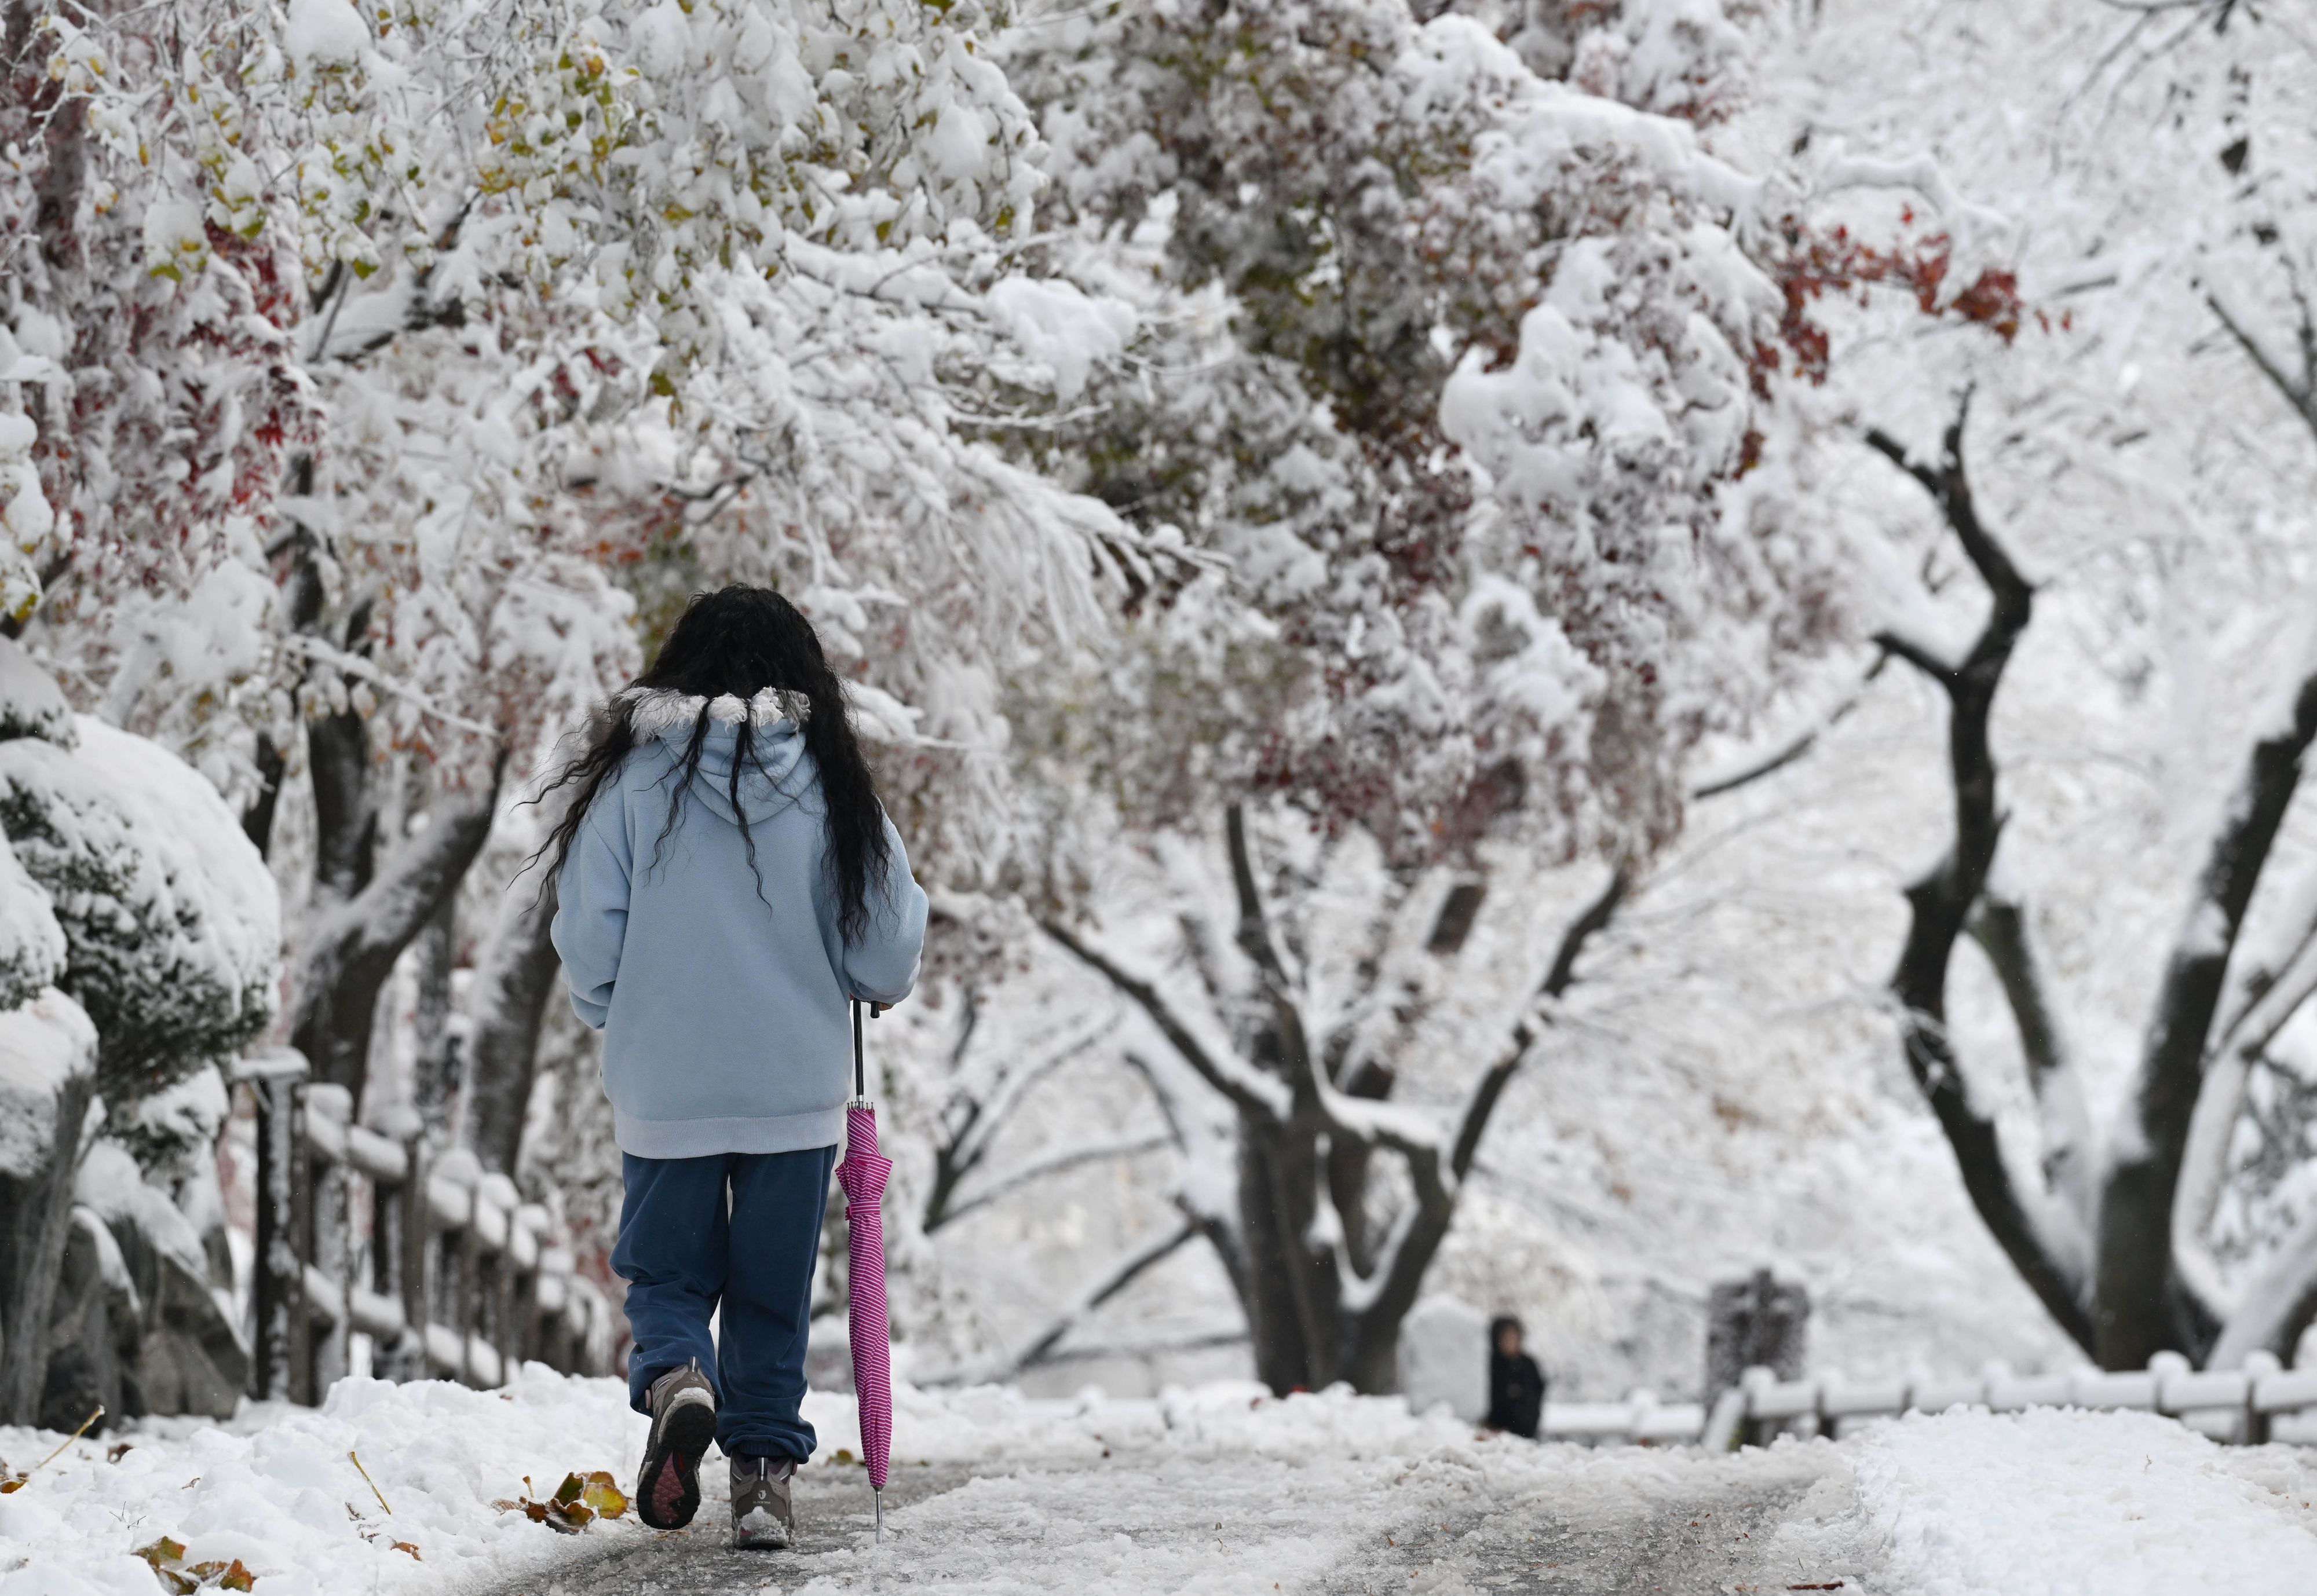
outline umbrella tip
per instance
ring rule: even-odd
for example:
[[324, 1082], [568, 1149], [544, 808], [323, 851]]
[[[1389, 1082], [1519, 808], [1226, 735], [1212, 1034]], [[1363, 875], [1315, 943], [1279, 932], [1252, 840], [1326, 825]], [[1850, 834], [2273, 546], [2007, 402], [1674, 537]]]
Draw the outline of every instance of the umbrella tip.
[[882, 1519], [882, 1505], [881, 1490], [872, 1490], [875, 1505], [875, 1539], [878, 1544], [881, 1544]]

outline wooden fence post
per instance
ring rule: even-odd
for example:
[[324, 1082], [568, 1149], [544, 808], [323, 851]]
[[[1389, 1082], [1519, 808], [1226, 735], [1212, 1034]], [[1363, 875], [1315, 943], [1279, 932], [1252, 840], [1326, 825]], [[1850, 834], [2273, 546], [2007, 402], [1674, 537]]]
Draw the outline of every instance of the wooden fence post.
[[307, 1061], [293, 1050], [282, 1049], [244, 1058], [235, 1067], [236, 1079], [249, 1084], [256, 1107], [255, 1226], [250, 1317], [249, 1395], [259, 1400], [312, 1400], [297, 1388], [310, 1380], [304, 1294], [306, 1157], [301, 1114]]

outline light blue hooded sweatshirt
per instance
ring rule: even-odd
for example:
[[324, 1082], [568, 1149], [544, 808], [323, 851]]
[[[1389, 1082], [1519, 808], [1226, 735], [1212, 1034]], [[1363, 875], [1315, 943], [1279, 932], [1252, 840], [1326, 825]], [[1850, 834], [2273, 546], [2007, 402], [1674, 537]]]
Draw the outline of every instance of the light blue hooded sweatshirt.
[[[893, 1003], [912, 991], [926, 926], [927, 897], [911, 877], [899, 833], [886, 821], [890, 863], [882, 879], [868, 883], [869, 930], [851, 947], [840, 936], [819, 782], [801, 728], [808, 707], [802, 697], [768, 689], [746, 703], [729, 695], [713, 700], [700, 768], [663, 844], [677, 771], [704, 700], [663, 691], [636, 694], [631, 712], [638, 745], [597, 791], [559, 874], [552, 935], [577, 1017], [604, 1033], [602, 1074], [622, 1152], [655, 1159], [818, 1148], [838, 1143], [853, 1082], [847, 997]], [[756, 753], [739, 785], [756, 858], [753, 874], [729, 793], [740, 719], [749, 718]]]

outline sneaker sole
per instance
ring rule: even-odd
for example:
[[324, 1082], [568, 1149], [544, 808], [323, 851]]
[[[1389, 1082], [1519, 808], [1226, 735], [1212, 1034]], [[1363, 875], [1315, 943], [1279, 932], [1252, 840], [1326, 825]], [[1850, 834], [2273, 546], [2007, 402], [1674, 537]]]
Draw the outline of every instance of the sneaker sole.
[[[659, 1425], [639, 1473], [637, 1495], [639, 1516], [647, 1526], [659, 1530], [685, 1528], [696, 1513], [701, 1500], [697, 1469], [715, 1432], [716, 1413], [711, 1401], [694, 1400], [678, 1403]], [[653, 1487], [666, 1468], [675, 1467], [681, 1491], [673, 1516], [666, 1522], [657, 1521], [652, 1515]]]

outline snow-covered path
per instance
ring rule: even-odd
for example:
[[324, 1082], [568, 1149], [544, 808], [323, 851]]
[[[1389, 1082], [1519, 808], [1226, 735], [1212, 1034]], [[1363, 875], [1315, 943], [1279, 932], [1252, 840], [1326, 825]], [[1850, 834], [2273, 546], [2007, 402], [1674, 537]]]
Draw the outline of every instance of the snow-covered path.
[[[609, 1596], [636, 1592], [931, 1591], [1066, 1596], [1379, 1596], [1387, 1592], [1695, 1592], [1840, 1588], [1847, 1596], [2161, 1596], [2200, 1588], [2241, 1596], [2309, 1596], [2317, 1563], [2317, 1450], [2220, 1447], [2170, 1421], [2139, 1413], [1963, 1411], [1881, 1424], [1855, 1438], [1708, 1456], [1693, 1449], [1578, 1448], [1481, 1436], [1446, 1414], [1337, 1391], [1275, 1399], [1255, 1386], [1221, 1384], [1143, 1400], [1031, 1401], [1010, 1390], [897, 1391], [896, 1455], [885, 1543], [872, 1543], [865, 1477], [839, 1450], [858, 1444], [849, 1398], [817, 1393], [806, 1402], [823, 1444], [800, 1478], [801, 1548], [745, 1556], [728, 1551], [720, 1459], [711, 1457], [703, 1512], [690, 1533], [656, 1536], [626, 1516], [567, 1538], [495, 1504], [499, 1498], [550, 1492], [567, 1470], [632, 1472], [643, 1433], [619, 1381], [568, 1379], [532, 1365], [503, 1391], [346, 1380], [321, 1409], [250, 1412], [229, 1431], [173, 1421], [67, 1448], [0, 1502], [0, 1596], [156, 1596], [161, 1586], [137, 1551], [167, 1537], [189, 1565], [241, 1562], [264, 1596]], [[61, 1438], [0, 1427], [0, 1467], [22, 1469], [54, 1450]]]
[[1840, 1534], [1779, 1535], [1820, 1489], [1819, 1505], [1855, 1506], [1834, 1453], [1796, 1450], [1728, 1460], [1719, 1467], [1660, 1469], [1643, 1453], [1612, 1455], [1629, 1467], [1588, 1467], [1582, 1455], [1541, 1454], [1545, 1488], [1492, 1502], [1486, 1470], [1437, 1461], [1385, 1465], [1349, 1478], [1328, 1459], [1304, 1464], [1237, 1458], [1184, 1467], [1138, 1452], [1087, 1462], [943, 1465], [897, 1470], [888, 1495], [886, 1543], [871, 1541], [866, 1487], [857, 1468], [809, 1469], [799, 1482], [800, 1547], [790, 1553], [734, 1553], [725, 1546], [727, 1514], [720, 1474], [691, 1530], [609, 1544], [592, 1556], [508, 1583], [492, 1596], [714, 1596], [757, 1591], [862, 1592], [919, 1586], [948, 1592], [1258, 1592], [1275, 1589], [1348, 1596], [1395, 1592], [1536, 1591], [1581, 1596], [1844, 1584], [1851, 1592], [1880, 1587]]

